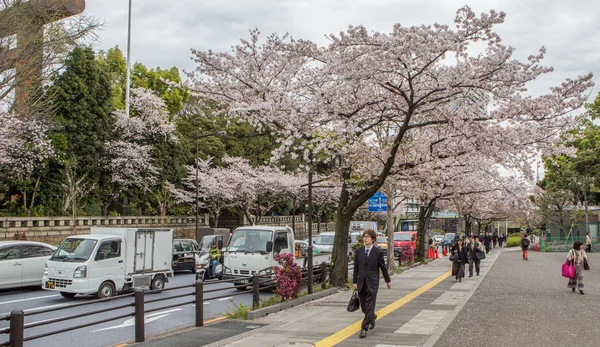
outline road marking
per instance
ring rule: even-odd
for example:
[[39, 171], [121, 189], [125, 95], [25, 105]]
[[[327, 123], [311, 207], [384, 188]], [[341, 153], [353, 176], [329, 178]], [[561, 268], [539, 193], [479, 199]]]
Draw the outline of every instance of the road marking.
[[[435, 279], [398, 300], [376, 312], [378, 320], [382, 318], [406, 304], [432, 288], [447, 278], [451, 276], [451, 269]], [[327, 347], [334, 346], [360, 331], [361, 327], [362, 319], [353, 324], [322, 340], [315, 343], [314, 347]]]
[[209, 320], [203, 322], [203, 324], [208, 324], [223, 320], [227, 318], [226, 316], [222, 316], [220, 317], [219, 317]]
[[[180, 308], [163, 311], [156, 312], [145, 315], [145, 319], [144, 322], [147, 323], [163, 318], [170, 315], [171, 313], [183, 310]], [[115, 329], [132, 326], [136, 325], [135, 324], [135, 318], [126, 319], [122, 324], [105, 328], [94, 330], [91, 332], [96, 332]]]
[[233, 298], [231, 297], [227, 297], [225, 298], [216, 299], [219, 301], [223, 301], [230, 300]]
[[47, 296], [35, 297], [31, 298], [15, 300], [10, 301], [0, 302], [0, 305], [14, 303], [26, 301], [28, 301], [40, 299], [52, 297], [57, 297], [62, 295], [49, 295]]

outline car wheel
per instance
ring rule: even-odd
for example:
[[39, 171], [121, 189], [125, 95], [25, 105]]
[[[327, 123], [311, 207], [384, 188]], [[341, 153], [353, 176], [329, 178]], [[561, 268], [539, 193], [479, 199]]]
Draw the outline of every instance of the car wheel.
[[65, 298], [73, 298], [76, 294], [77, 293], [63, 292], [61, 290], [60, 294]]
[[98, 299], [103, 299], [111, 297], [115, 295], [116, 291], [114, 286], [112, 282], [106, 281], [107, 282], [103, 282], [98, 290], [97, 295]]
[[164, 289], [165, 282], [163, 277], [162, 275], [158, 275], [154, 277], [151, 283], [150, 289], [153, 290], [159, 290]]
[[246, 290], [247, 286], [236, 286], [235, 288], [240, 291], [242, 291]]

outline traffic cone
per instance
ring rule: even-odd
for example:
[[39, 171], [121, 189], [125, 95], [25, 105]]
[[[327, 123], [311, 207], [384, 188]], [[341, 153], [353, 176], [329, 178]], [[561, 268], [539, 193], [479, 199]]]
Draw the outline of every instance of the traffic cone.
[[538, 252], [539, 252], [539, 245], [537, 242], [536, 245], [535, 251]]
[[445, 245], [443, 248], [443, 255], [444, 257], [447, 256], [447, 251]]
[[439, 259], [439, 253], [437, 249], [435, 251], [435, 259]]

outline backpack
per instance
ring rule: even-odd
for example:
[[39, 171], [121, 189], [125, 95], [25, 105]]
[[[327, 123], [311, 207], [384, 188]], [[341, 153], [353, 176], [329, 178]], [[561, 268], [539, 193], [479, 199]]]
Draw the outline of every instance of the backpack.
[[529, 239], [525, 238], [523, 238], [522, 241], [522, 246], [525, 247], [529, 247], [530, 243]]

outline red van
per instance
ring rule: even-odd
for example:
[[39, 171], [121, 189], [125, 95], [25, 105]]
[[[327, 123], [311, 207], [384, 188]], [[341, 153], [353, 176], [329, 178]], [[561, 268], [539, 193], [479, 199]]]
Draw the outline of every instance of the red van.
[[416, 238], [417, 232], [395, 232], [394, 235], [394, 240], [393, 240], [395, 252], [397, 251], [401, 251], [402, 246], [407, 245], [411, 245], [413, 252], [416, 248]]

